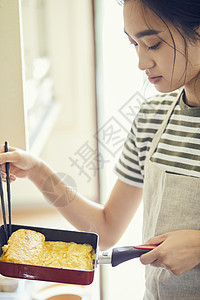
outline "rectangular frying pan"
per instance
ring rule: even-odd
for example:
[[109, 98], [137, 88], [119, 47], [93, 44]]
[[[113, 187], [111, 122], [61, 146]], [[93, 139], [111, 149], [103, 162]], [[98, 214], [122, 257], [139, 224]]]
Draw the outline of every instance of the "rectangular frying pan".
[[[98, 264], [110, 264], [114, 267], [125, 261], [138, 257], [147, 252], [157, 247], [153, 245], [144, 245], [136, 247], [131, 246], [115, 248], [112, 249], [112, 253], [110, 256], [108, 252], [98, 253], [98, 235], [94, 233], [78, 231], [73, 231], [35, 227], [20, 225], [12, 225], [12, 232], [13, 232], [19, 229], [27, 229], [36, 231], [44, 234], [46, 241], [53, 241], [74, 242], [80, 244], [90, 244], [93, 248], [96, 254], [96, 258], [94, 262], [94, 269], [87, 271], [83, 270], [67, 269], [52, 267], [48, 267], [15, 263], [0, 261], [0, 274], [9, 277], [36, 280], [47, 281], [71, 284], [88, 285], [93, 282], [95, 270]], [[0, 228], [0, 256], [2, 253], [2, 248], [6, 243], [6, 238], [3, 224]]]

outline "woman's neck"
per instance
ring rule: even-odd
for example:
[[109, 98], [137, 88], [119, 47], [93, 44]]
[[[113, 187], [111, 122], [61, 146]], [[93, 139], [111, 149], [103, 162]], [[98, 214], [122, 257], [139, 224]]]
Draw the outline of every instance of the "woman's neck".
[[200, 106], [200, 80], [196, 80], [196, 82], [190, 85], [185, 85], [185, 89], [184, 87], [185, 93], [185, 100], [188, 105], [193, 106]]

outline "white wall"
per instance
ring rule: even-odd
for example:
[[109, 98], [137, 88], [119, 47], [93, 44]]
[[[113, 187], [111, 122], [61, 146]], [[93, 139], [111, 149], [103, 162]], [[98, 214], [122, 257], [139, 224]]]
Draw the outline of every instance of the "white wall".
[[26, 117], [24, 113], [23, 90], [23, 81], [21, 51], [20, 25], [19, 18], [19, 6], [17, 0], [1, 0], [0, 5], [0, 77], [0, 144], [3, 144], [7, 139], [10, 144], [21, 148], [26, 149], [27, 140], [26, 137]]

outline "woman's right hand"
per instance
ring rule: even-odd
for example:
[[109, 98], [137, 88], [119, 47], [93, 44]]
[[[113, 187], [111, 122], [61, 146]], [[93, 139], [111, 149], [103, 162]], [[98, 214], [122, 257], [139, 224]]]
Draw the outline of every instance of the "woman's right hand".
[[29, 153], [25, 151], [13, 147], [9, 147], [9, 152], [4, 152], [5, 150], [4, 145], [0, 145], [0, 162], [2, 175], [2, 179], [5, 180], [6, 176], [5, 169], [5, 163], [8, 162], [10, 163], [10, 178], [11, 182], [17, 179], [16, 178], [16, 177], [23, 178], [27, 177], [31, 177], [31, 174], [35, 168], [36, 168], [40, 161], [40, 160], [33, 156]]

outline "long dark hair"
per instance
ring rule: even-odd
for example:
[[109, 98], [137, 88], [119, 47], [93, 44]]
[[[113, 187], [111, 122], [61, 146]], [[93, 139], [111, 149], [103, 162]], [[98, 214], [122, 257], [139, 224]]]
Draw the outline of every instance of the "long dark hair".
[[200, 39], [200, 35], [198, 31], [200, 27], [200, 0], [139, 0], [117, 0], [122, 5], [129, 1], [137, 1], [142, 4], [144, 16], [145, 18], [145, 9], [147, 8], [151, 10], [154, 14], [158, 16], [165, 25], [170, 33], [173, 44], [174, 52], [174, 61], [172, 73], [171, 82], [172, 82], [173, 75], [176, 56], [176, 46], [174, 41], [173, 36], [167, 23], [171, 23], [176, 29], [182, 37], [184, 42], [185, 48], [185, 71], [183, 75], [186, 79], [186, 73], [188, 62], [189, 64], [188, 57], [188, 42], [195, 44]]
[[[156, 14], [162, 21], [164, 20], [171, 23], [178, 29], [182, 36], [183, 36], [192, 42], [194, 42], [200, 39], [200, 35], [197, 30], [200, 26], [200, 0], [143, 0], [135, 0], [142, 4], [143, 6], [148, 8]], [[132, 0], [119, 0], [118, 2], [123, 5], [126, 2]]]

